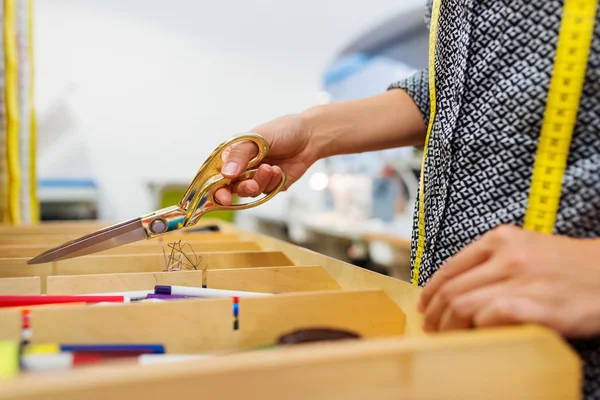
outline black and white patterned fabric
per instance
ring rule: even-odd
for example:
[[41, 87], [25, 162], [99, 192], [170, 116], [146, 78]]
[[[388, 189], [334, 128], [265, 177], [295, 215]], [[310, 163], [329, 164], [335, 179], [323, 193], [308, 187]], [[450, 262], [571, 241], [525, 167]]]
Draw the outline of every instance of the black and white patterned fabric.
[[[424, 176], [425, 232], [425, 248], [417, 283], [424, 285], [445, 260], [491, 229], [502, 224], [523, 225], [535, 155], [553, 63], [564, 1], [552, 0], [442, 0], [435, 59], [436, 75], [437, 111], [430, 139]], [[574, 237], [587, 238], [600, 236], [600, 19], [598, 15], [577, 123], [572, 141], [554, 233]], [[583, 358], [585, 370], [584, 399], [600, 399], [600, 336], [598, 339], [570, 341]], [[391, 85], [389, 89], [402, 88], [412, 96], [427, 123], [430, 109], [427, 71], [421, 71], [409, 78]], [[417, 229], [417, 218], [415, 213], [412, 254], [414, 260]], [[431, 0], [428, 0], [427, 24], [431, 16]]]

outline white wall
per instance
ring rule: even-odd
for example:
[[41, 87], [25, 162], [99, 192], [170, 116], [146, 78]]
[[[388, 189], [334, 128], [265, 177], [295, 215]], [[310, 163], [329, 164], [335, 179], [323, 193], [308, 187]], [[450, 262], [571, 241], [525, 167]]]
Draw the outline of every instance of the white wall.
[[92, 177], [99, 185], [102, 193], [101, 218], [124, 219], [150, 211], [153, 207], [147, 194], [146, 181], [157, 179], [189, 182], [204, 159], [217, 143], [231, 135], [249, 130], [256, 125], [279, 115], [303, 110], [315, 103], [323, 71], [338, 51], [357, 36], [391, 16], [422, 5], [425, 0], [284, 0], [159, 1], [153, 0], [39, 0], [34, 2], [35, 33], [36, 95], [40, 139], [39, 178]]

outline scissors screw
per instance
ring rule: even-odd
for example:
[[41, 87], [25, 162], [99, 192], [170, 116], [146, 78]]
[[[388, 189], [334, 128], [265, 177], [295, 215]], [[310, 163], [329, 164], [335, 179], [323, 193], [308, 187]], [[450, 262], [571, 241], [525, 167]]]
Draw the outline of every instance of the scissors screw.
[[167, 226], [165, 222], [161, 219], [156, 219], [150, 223], [150, 228], [153, 233], [162, 233], [166, 230]]

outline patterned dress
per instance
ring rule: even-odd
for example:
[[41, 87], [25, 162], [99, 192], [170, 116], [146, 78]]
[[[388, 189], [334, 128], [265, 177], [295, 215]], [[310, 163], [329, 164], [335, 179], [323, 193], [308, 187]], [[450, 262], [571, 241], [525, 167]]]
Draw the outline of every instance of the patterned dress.
[[[436, 70], [437, 114], [430, 138], [424, 180], [425, 228], [425, 248], [419, 273], [419, 284], [424, 285], [446, 259], [491, 229], [502, 224], [523, 225], [533, 165], [553, 64], [564, 1], [552, 0], [442, 0], [439, 21], [435, 64]], [[600, 16], [597, 16], [593, 39], [578, 117], [571, 145], [555, 227], [555, 234], [583, 238], [600, 237]], [[600, 338], [570, 342], [583, 358], [585, 372], [584, 399], [600, 399]], [[402, 88], [410, 94], [421, 111], [427, 124], [429, 117], [428, 72], [424, 70], [391, 85], [389, 89]], [[414, 260], [416, 248], [417, 220], [415, 212], [412, 255]], [[427, 24], [431, 17], [431, 0], [428, 1]]]

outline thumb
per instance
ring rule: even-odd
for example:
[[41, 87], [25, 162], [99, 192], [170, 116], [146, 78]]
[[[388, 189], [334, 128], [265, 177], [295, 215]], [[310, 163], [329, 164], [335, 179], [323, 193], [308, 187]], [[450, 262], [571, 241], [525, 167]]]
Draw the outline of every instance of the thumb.
[[228, 178], [235, 178], [247, 168], [249, 162], [257, 152], [257, 148], [255, 144], [251, 142], [240, 142], [242, 143], [237, 143], [231, 146], [224, 152], [223, 157], [224, 164], [221, 173]]

